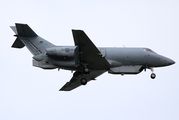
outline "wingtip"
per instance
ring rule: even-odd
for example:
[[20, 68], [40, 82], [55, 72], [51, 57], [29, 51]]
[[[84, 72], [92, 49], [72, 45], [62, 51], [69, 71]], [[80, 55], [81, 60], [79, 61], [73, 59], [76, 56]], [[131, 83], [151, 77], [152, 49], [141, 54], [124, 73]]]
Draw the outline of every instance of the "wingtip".
[[72, 31], [80, 31], [85, 32], [83, 30], [79, 29], [72, 29]]
[[15, 23], [15, 25], [26, 25], [28, 24], [22, 23]]
[[58, 90], [61, 91], [68, 91], [70, 90], [60, 89]]

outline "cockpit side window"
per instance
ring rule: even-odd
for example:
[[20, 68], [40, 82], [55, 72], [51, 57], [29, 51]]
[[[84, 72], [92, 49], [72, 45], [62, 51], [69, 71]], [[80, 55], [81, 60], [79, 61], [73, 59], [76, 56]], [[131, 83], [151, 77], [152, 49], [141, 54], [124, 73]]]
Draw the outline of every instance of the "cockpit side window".
[[144, 51], [149, 52], [156, 53], [151, 50], [152, 49], [146, 48], [144, 48]]

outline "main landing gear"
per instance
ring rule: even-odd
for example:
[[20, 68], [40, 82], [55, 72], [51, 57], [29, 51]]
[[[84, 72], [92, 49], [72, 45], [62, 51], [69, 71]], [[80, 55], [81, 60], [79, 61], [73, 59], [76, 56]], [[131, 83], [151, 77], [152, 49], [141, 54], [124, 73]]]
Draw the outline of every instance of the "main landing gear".
[[83, 71], [85, 75], [86, 74], [89, 74], [90, 73], [90, 69], [88, 67], [84, 67]]
[[[72, 83], [77, 81], [78, 79], [79, 81], [81, 84], [82, 85], [86, 85], [88, 81], [87, 78], [84, 77], [87, 75], [83, 75], [85, 74], [79, 71], [76, 71], [73, 75], [73, 79], [69, 82], [73, 82]], [[79, 79], [80, 79], [81, 80], [79, 80]]]
[[[90, 69], [89, 68], [85, 66], [83, 70], [83, 73], [86, 74], [90, 74]], [[84, 85], [86, 85], [88, 81], [87, 80], [86, 78], [82, 78], [81, 80], [81, 84]]]
[[83, 78], [81, 80], [81, 84], [84, 85], [88, 84], [87, 83], [87, 79]]

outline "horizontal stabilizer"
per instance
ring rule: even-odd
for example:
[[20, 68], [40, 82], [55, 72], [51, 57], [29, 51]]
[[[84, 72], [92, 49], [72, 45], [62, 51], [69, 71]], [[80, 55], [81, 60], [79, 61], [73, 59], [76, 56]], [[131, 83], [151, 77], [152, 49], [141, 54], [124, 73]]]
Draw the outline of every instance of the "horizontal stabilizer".
[[11, 47], [16, 48], [23, 48], [25, 46], [19, 38], [17, 38]]
[[17, 30], [15, 26], [10, 26], [10, 28], [14, 31], [17, 36], [17, 33], [18, 35]]
[[[18, 35], [18, 36], [29, 37], [34, 37], [39, 36], [26, 24], [22, 24], [16, 23], [16, 27]], [[11, 27], [13, 30], [15, 32], [13, 28]]]

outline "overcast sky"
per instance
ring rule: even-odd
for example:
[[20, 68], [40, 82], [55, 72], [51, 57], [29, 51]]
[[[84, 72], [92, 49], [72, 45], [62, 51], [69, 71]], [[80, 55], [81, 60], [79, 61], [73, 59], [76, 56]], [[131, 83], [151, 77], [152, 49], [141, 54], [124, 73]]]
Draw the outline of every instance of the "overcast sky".
[[[2, 0], [0, 6], [0, 38], [1, 42], [0, 53], [0, 107], [0, 120], [65, 120], [116, 120], [179, 120], [179, 67], [178, 63], [179, 59], [179, 0], [92, 0], [88, 1], [78, 0], [51, 0], [47, 1], [41, 0]], [[89, 82], [86, 86], [82, 86], [70, 92], [60, 92], [58, 91], [65, 83], [71, 79], [72, 75], [71, 71], [61, 70], [45, 70], [38, 68], [32, 66], [32, 55], [26, 48], [18, 49], [10, 48], [15, 39], [14, 32], [9, 28], [16, 23], [26, 23], [40, 36], [57, 45], [74, 45], [71, 29], [83, 29], [96, 46], [105, 47], [122, 47], [123, 45], [127, 47], [147, 47], [158, 53], [174, 60], [177, 63], [168, 67], [154, 69], [157, 76], [155, 80], [151, 80], [150, 75], [152, 71], [148, 70], [137, 75], [113, 75], [106, 73], [99, 77], [94, 81]]]

